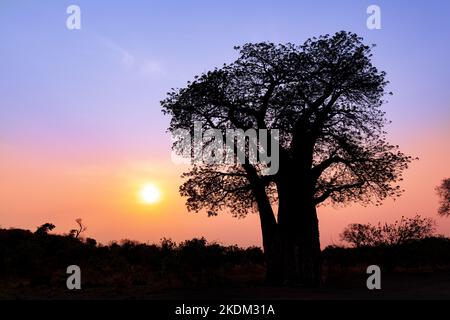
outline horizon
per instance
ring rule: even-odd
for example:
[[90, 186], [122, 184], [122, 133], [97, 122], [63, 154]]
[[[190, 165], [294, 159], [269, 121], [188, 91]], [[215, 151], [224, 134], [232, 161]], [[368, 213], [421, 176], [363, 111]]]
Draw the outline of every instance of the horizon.
[[[38, 3], [5, 1], [0, 4], [1, 69], [0, 90], [2, 101], [0, 108], [0, 228], [34, 229], [47, 222], [57, 225], [54, 233], [63, 234], [73, 228], [76, 218], [82, 218], [88, 229], [83, 235], [104, 243], [125, 239], [156, 243], [162, 238], [170, 238], [177, 242], [200, 237], [226, 245], [261, 246], [260, 224], [256, 213], [238, 220], [225, 212], [216, 217], [207, 217], [206, 212], [188, 213], [178, 189], [187, 165], [177, 165], [171, 161], [171, 137], [167, 130], [171, 118], [162, 114], [160, 103], [171, 88], [182, 87], [195, 76], [236, 59], [238, 55], [233, 46], [251, 42], [302, 43], [308, 38], [342, 30], [354, 32], [363, 37], [366, 44], [375, 44], [373, 62], [376, 67], [387, 72], [388, 90], [394, 93], [383, 107], [392, 123], [386, 127], [388, 141], [407, 154], [418, 158], [404, 174], [404, 193], [398, 200], [386, 199], [381, 206], [352, 204], [345, 207], [318, 207], [322, 247], [341, 243], [338, 236], [348, 224], [390, 222], [418, 214], [437, 220], [437, 233], [450, 237], [450, 219], [438, 216], [438, 197], [434, 189], [448, 175], [450, 128], [450, 91], [446, 88], [450, 63], [447, 57], [450, 47], [450, 22], [444, 13], [450, 9], [450, 3], [439, 1], [410, 5], [405, 1], [377, 1], [382, 10], [382, 30], [368, 30], [366, 25], [368, 1], [298, 3], [293, 1], [282, 1], [276, 10], [265, 3], [256, 2], [217, 4], [201, 0], [195, 4], [157, 3], [93, 2], [75, 1], [81, 9], [81, 30], [68, 30], [65, 26], [69, 1]], [[151, 190], [142, 200], [142, 189]]]

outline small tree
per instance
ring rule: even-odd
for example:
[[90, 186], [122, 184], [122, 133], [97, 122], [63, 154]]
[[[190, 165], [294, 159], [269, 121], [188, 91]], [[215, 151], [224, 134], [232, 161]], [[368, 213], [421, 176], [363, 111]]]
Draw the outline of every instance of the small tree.
[[376, 233], [376, 228], [369, 224], [350, 224], [347, 228], [346, 227], [340, 236], [342, 240], [348, 242], [356, 247], [373, 246], [376, 241], [374, 237]]
[[447, 179], [443, 179], [440, 185], [436, 187], [436, 191], [438, 195], [440, 198], [440, 206], [438, 210], [438, 214], [442, 216], [450, 216], [450, 178], [445, 178]]
[[80, 235], [81, 233], [86, 231], [87, 229], [87, 227], [82, 223], [82, 219], [80, 218], [78, 218], [75, 220], [78, 226], [76, 229], [74, 229], [70, 230], [69, 235], [72, 237], [77, 239]]
[[55, 228], [55, 225], [50, 223], [46, 223], [40, 226], [39, 226], [35, 232], [36, 235], [46, 235]]
[[341, 235], [341, 240], [345, 241], [351, 244], [355, 247], [389, 245], [398, 245], [410, 241], [423, 239], [432, 236], [435, 230], [435, 221], [430, 218], [423, 218], [419, 215], [414, 216], [416, 217], [410, 218], [402, 217], [400, 221], [396, 221], [391, 224], [378, 224], [376, 227], [370, 224], [351, 224], [345, 229]]
[[97, 245], [97, 241], [95, 239], [91, 238], [87, 238], [85, 241], [86, 245], [90, 247], [96, 247]]

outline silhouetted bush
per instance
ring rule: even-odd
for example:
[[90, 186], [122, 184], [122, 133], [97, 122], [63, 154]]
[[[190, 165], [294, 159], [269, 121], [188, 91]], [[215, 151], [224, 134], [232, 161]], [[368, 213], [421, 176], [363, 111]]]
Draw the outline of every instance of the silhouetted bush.
[[370, 224], [351, 224], [346, 228], [340, 236], [342, 240], [347, 242], [356, 247], [362, 247], [367, 246], [371, 247], [387, 245], [402, 244], [411, 241], [423, 239], [432, 236], [434, 232], [436, 223], [432, 218], [423, 218], [417, 214], [415, 217], [411, 218], [402, 217], [400, 221], [396, 221], [391, 224], [379, 224], [375, 226]]
[[328, 276], [333, 275], [338, 276], [343, 273], [358, 273], [364, 276], [367, 266], [372, 265], [378, 265], [384, 272], [415, 272], [446, 271], [450, 270], [450, 239], [443, 237], [429, 237], [423, 239], [413, 240], [400, 244], [371, 247], [362, 247], [348, 248], [332, 246], [327, 247], [322, 251], [323, 265]]
[[37, 228], [37, 230], [35, 232], [36, 235], [46, 235], [55, 228], [55, 225], [54, 225], [50, 223], [46, 223]]
[[[106, 245], [99, 244], [92, 238], [82, 239], [67, 235], [48, 234], [49, 228], [43, 227], [40, 232], [33, 232], [17, 229], [0, 229], [0, 290], [7, 286], [28, 286], [34, 288], [41, 287], [65, 290], [66, 268], [74, 263], [82, 269], [83, 288], [94, 288], [98, 287], [113, 288], [132, 286], [147, 286], [153, 290], [161, 290], [167, 288], [180, 288], [233, 285], [263, 284], [265, 271], [264, 255], [261, 249], [257, 247], [241, 248], [237, 246], [224, 246], [217, 243], [209, 243], [203, 238], [195, 238], [178, 244], [169, 239], [162, 239], [159, 244], [145, 244], [130, 240], [124, 240]], [[450, 239], [442, 237], [430, 237], [418, 240], [400, 241], [396, 244], [369, 247], [363, 246], [355, 248], [328, 247], [322, 251], [324, 274], [325, 278], [342, 277], [343, 273], [356, 273], [365, 277], [365, 268], [371, 264], [379, 265], [385, 272], [411, 270], [417, 272], [442, 269], [450, 270]]]
[[223, 246], [216, 243], [208, 243], [204, 238], [188, 240], [177, 244], [169, 239], [162, 239], [160, 244], [145, 244], [126, 239], [118, 243], [113, 242], [105, 246], [97, 243], [95, 239], [89, 238], [84, 240], [71, 234], [63, 236], [47, 233], [55, 227], [50, 224], [44, 224], [34, 233], [25, 230], [11, 229], [0, 229], [0, 282], [19, 280], [33, 286], [58, 286], [65, 287], [66, 267], [73, 264], [81, 266], [83, 277], [83, 282], [91, 287], [104, 286], [152, 285], [166, 287], [177, 287], [222, 284], [228, 281], [236, 268], [252, 269], [256, 266], [262, 267], [264, 263], [263, 254], [260, 248], [243, 249], [236, 246]]

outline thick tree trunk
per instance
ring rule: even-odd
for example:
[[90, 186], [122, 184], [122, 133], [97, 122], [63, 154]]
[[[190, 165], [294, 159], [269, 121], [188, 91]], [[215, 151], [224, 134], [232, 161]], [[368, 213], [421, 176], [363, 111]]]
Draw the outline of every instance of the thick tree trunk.
[[286, 207], [280, 207], [279, 214], [286, 219], [280, 222], [275, 229], [267, 228], [267, 224], [261, 224], [263, 237], [263, 244], [266, 260], [266, 282], [270, 284], [275, 284], [316, 286], [320, 284], [320, 246], [318, 222], [316, 211], [314, 204], [304, 205], [296, 201], [286, 203]]
[[266, 195], [264, 187], [257, 178], [256, 173], [252, 167], [246, 167], [253, 186], [253, 190], [258, 206], [267, 270], [266, 279], [269, 284], [301, 284], [315, 287], [320, 281], [320, 247], [318, 221], [313, 196], [313, 189], [306, 175], [300, 173], [291, 166], [281, 172], [277, 185], [279, 202], [278, 215], [278, 221], [276, 221], [270, 202]]
[[320, 282], [321, 261], [320, 260], [320, 245], [318, 221], [313, 195], [314, 193], [314, 188], [308, 176], [296, 170], [291, 165], [286, 172], [280, 172], [280, 180], [278, 184], [278, 196], [279, 200], [278, 219], [279, 234], [281, 239], [282, 248], [284, 283], [299, 284], [310, 286], [317, 286]]
[[266, 262], [266, 278], [265, 280], [266, 284], [275, 285], [279, 285], [283, 283], [283, 276], [284, 274], [282, 260], [282, 253], [280, 239], [277, 232], [271, 237], [270, 241], [263, 241], [264, 250]]
[[313, 204], [305, 205], [293, 202], [289, 207], [281, 209], [289, 211], [281, 214], [286, 216], [286, 223], [280, 223], [281, 253], [283, 260], [283, 279], [286, 284], [301, 284], [309, 286], [315, 286], [319, 285], [320, 281], [321, 262], [320, 257], [320, 244], [318, 222], [316, 210]]
[[296, 251], [299, 267], [299, 275], [302, 283], [309, 286], [317, 286], [320, 284], [321, 274], [321, 257], [318, 221], [315, 205], [310, 204], [304, 207], [304, 211], [300, 212], [300, 228], [301, 232], [297, 235], [296, 244], [297, 252]]

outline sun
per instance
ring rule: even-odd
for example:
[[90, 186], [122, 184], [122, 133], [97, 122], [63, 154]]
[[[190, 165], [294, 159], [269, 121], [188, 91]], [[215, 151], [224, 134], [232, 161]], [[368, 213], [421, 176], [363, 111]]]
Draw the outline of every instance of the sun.
[[153, 204], [159, 202], [161, 197], [161, 193], [159, 189], [153, 184], [151, 183], [147, 183], [140, 189], [139, 193], [139, 197], [142, 203], [149, 204]]

